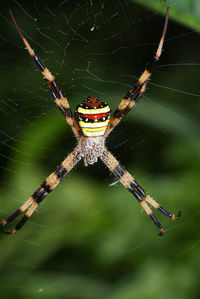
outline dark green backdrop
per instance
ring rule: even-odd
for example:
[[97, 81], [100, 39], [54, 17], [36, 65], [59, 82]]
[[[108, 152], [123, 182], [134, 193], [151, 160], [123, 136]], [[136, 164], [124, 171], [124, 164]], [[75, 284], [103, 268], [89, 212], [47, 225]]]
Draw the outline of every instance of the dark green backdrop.
[[[172, 212], [183, 211], [179, 221], [171, 221], [156, 212], [166, 231], [164, 237], [158, 237], [156, 229], [135, 200], [119, 183], [112, 185], [115, 179], [100, 163], [85, 169], [81, 162], [56, 190], [49, 195], [22, 230], [11, 236], [0, 234], [0, 293], [2, 298], [50, 298], [83, 299], [104, 298], [108, 299], [157, 298], [167, 299], [180, 298], [199, 298], [199, 261], [200, 218], [199, 197], [200, 154], [199, 123], [200, 95], [199, 84], [200, 62], [199, 14], [197, 1], [179, 1], [172, 1], [167, 35], [161, 60], [153, 75], [144, 98], [114, 131], [107, 141], [107, 146], [145, 189], [164, 206]], [[0, 164], [0, 217], [5, 218], [22, 204], [73, 148], [76, 143], [71, 131], [51, 99], [44, 80], [32, 62], [9, 19], [8, 8], [12, 9], [15, 18], [37, 53], [54, 74], [67, 95], [73, 109], [87, 95], [96, 95], [109, 102], [113, 110], [143, 70], [147, 62], [151, 61], [161, 34], [166, 8], [164, 1], [152, 1], [155, 11], [145, 7], [146, 1], [98, 1], [36, 1], [4, 1], [1, 5], [0, 15], [1, 29], [0, 37], [1, 45], [0, 53], [1, 61], [0, 73], [1, 91], [0, 122]], [[176, 17], [183, 22], [176, 24]]]

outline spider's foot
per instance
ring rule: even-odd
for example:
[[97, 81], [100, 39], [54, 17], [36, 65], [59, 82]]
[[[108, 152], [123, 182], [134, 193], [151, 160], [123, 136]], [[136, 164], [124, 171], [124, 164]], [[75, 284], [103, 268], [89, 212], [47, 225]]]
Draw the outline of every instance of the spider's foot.
[[7, 224], [7, 220], [2, 220], [1, 222], [0, 220], [0, 224], [4, 225]]
[[10, 231], [5, 231], [3, 230], [2, 232], [8, 235], [8, 234], [12, 234], [16, 233], [16, 231], [18, 230], [14, 229]]
[[170, 218], [174, 220], [179, 218], [181, 215], [181, 211], [179, 211], [177, 215], [171, 215], [171, 217]]
[[[5, 231], [3, 228], [1, 231], [6, 234], [13, 234], [18, 230], [15, 229], [10, 230], [12, 231]], [[1, 222], [0, 220], [0, 225], [1, 223], [4, 227], [8, 222], [7, 220], [2, 220]]]
[[16, 233], [17, 230], [15, 228], [10, 231], [5, 231], [3, 228], [2, 231], [3, 233], [9, 235], [7, 234], [12, 234]]
[[160, 236], [162, 236], [164, 232], [164, 230], [161, 226], [160, 229], [159, 237]]

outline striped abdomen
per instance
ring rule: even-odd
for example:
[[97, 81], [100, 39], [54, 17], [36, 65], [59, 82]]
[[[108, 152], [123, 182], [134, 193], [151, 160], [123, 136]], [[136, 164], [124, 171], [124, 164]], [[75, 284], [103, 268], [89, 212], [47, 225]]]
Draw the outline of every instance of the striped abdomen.
[[104, 134], [110, 118], [111, 112], [110, 108], [107, 103], [102, 102], [99, 98], [93, 97], [88, 97], [88, 98], [78, 105], [75, 111], [75, 115], [78, 121], [78, 123], [82, 131], [84, 136], [91, 137], [96, 137], [103, 136]]

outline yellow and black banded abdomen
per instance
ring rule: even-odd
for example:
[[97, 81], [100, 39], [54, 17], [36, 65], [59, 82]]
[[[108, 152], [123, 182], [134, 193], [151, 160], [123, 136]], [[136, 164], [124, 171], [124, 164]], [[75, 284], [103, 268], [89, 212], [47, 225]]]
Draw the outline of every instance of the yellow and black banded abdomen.
[[78, 121], [78, 123], [82, 131], [84, 136], [89, 137], [96, 137], [103, 136], [104, 134], [110, 118], [111, 112], [110, 108], [107, 103], [102, 102], [99, 98], [93, 97], [88, 97], [88, 98], [78, 105], [75, 111], [75, 115]]

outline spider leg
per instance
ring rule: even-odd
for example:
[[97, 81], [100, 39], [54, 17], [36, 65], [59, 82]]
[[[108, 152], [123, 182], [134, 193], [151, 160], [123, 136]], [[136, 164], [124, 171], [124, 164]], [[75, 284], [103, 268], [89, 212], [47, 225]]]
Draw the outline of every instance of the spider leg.
[[48, 88], [52, 96], [54, 101], [65, 118], [67, 122], [70, 126], [76, 138], [79, 139], [82, 134], [77, 122], [72, 113], [69, 103], [67, 99], [63, 94], [62, 90], [61, 89], [57, 84], [54, 77], [37, 55], [35, 53], [22, 33], [17, 24], [11, 11], [9, 9], [9, 13], [13, 23], [17, 30], [30, 55], [33, 59], [35, 63], [40, 70], [45, 79], [46, 79]]
[[161, 224], [153, 213], [151, 209], [147, 203], [148, 203], [155, 208], [168, 217], [172, 219], [177, 219], [180, 215], [180, 211], [177, 216], [169, 212], [162, 207], [143, 190], [142, 188], [131, 175], [117, 160], [106, 148], [101, 159], [111, 172], [119, 179], [121, 183], [127, 190], [133, 194], [147, 214], [160, 231], [160, 235], [162, 235], [164, 231], [162, 226]]
[[56, 170], [51, 174], [46, 179], [41, 185], [25, 203], [10, 216], [5, 220], [0, 221], [1, 224], [6, 225], [6, 224], [11, 222], [26, 210], [28, 210], [27, 211], [20, 221], [17, 224], [11, 231], [3, 231], [4, 233], [9, 234], [13, 234], [21, 228], [31, 216], [38, 206], [42, 201], [61, 181], [71, 170], [77, 163], [80, 159], [79, 155], [75, 149], [72, 153], [70, 153], [67, 157], [61, 164], [57, 166]]
[[162, 34], [157, 50], [152, 62], [144, 71], [139, 78], [137, 82], [133, 88], [129, 91], [128, 92], [121, 101], [117, 108], [113, 114], [109, 122], [105, 133], [104, 136], [107, 137], [110, 133], [118, 124], [121, 120], [131, 109], [139, 100], [142, 96], [145, 90], [151, 75], [161, 55], [164, 41], [166, 33], [168, 21], [168, 16], [169, 8], [167, 8], [166, 16]]

